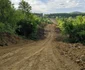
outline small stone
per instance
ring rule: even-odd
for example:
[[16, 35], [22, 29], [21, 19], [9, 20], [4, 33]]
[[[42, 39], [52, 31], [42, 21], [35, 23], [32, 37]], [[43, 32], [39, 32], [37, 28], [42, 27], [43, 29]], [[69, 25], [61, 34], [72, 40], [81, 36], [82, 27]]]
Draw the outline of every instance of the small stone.
[[75, 43], [74, 46], [74, 47], [78, 47]]
[[64, 55], [64, 53], [62, 52], [59, 54]]
[[78, 46], [78, 49], [81, 49], [81, 46]]
[[85, 55], [82, 55], [81, 58], [81, 60], [85, 62]]
[[80, 63], [80, 60], [78, 59], [77, 58], [76, 63]]

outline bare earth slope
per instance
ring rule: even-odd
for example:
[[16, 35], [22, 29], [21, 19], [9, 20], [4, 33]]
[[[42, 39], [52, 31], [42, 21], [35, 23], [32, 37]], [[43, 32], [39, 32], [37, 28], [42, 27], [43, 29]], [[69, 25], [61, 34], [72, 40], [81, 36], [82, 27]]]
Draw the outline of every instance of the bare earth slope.
[[58, 42], [55, 41], [55, 39], [57, 35], [55, 31], [55, 25], [53, 24], [48, 24], [46, 28], [47, 32], [46, 39], [44, 40], [39, 41], [30, 43], [23, 45], [20, 46], [20, 45], [16, 47], [17, 46], [13, 47], [8, 47], [0, 48], [0, 70], [80, 70], [80, 66], [76, 63], [68, 58], [62, 55], [61, 54], [59, 50], [59, 49], [56, 48], [58, 43], [59, 46]]

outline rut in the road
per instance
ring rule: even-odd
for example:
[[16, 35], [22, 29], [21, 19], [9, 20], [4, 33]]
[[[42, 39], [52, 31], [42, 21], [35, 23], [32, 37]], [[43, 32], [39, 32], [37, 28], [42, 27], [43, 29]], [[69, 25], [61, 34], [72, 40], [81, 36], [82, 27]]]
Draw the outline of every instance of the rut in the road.
[[[22, 48], [20, 47], [14, 50], [0, 56], [0, 70], [80, 70], [79, 66], [71, 60], [67, 58], [66, 57], [61, 55], [58, 51], [56, 47], [55, 49], [57, 42], [55, 42], [56, 35], [55, 30], [55, 25], [53, 24], [49, 24], [49, 26], [48, 24], [46, 28], [47, 34], [47, 38], [44, 40], [33, 43], [29, 45], [28, 44], [22, 47]], [[3, 51], [0, 53], [4, 53]], [[18, 52], [15, 52], [16, 51]]]

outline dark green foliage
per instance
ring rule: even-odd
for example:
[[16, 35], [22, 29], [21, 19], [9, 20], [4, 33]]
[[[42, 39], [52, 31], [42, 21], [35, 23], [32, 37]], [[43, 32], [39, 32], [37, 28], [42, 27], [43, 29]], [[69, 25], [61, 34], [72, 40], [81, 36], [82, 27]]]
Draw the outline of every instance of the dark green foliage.
[[16, 33], [23, 36], [28, 37], [29, 37], [29, 36], [33, 31], [33, 25], [30, 23], [32, 22], [24, 19], [22, 21], [21, 19], [18, 23], [18, 28], [16, 29]]
[[0, 31], [3, 27], [3, 32], [14, 33], [16, 28], [16, 24], [14, 23], [17, 23], [13, 21], [15, 21], [14, 18], [15, 20], [14, 12], [15, 14], [15, 10], [13, 6], [9, 0], [0, 0], [0, 23], [1, 21], [0, 25], [4, 25], [2, 26], [1, 27]]
[[35, 31], [30, 35], [30, 39], [35, 40], [44, 39], [46, 37], [44, 36], [45, 34], [44, 30], [45, 32], [44, 28], [43, 28], [40, 26], [39, 26], [36, 31]]
[[8, 0], [0, 0], [0, 21], [2, 22], [6, 22], [9, 16], [10, 16], [11, 8], [11, 2]]
[[0, 32], [4, 32], [5, 30], [5, 24], [4, 24], [0, 22]]

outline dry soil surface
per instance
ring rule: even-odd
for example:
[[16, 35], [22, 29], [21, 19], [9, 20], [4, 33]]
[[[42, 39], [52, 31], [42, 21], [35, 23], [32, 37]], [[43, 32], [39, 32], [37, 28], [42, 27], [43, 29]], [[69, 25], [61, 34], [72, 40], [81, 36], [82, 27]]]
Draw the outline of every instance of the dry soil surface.
[[15, 46], [5, 47], [0, 47], [0, 70], [81, 70], [81, 66], [78, 65], [80, 64], [78, 64], [73, 60], [72, 60], [64, 54], [63, 53], [65, 52], [60, 52], [65, 50], [62, 50], [58, 47], [61, 46], [62, 43], [55, 40], [57, 35], [57, 33], [55, 31], [55, 24], [48, 24], [45, 29], [46, 29], [46, 39], [35, 42], [31, 42], [26, 44], [23, 44]]

